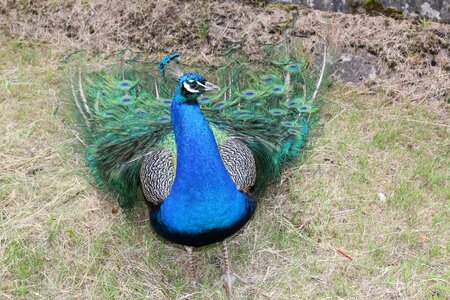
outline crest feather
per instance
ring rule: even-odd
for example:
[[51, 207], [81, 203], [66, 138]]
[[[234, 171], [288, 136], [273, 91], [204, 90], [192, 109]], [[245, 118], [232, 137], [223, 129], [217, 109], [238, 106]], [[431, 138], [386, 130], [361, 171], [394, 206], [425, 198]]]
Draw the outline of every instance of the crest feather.
[[184, 74], [180, 67], [180, 66], [179, 62], [177, 58], [182, 54], [178, 52], [171, 54], [167, 56], [159, 63], [158, 68], [160, 72], [160, 75], [163, 77], [167, 75], [173, 78], [178, 80]]

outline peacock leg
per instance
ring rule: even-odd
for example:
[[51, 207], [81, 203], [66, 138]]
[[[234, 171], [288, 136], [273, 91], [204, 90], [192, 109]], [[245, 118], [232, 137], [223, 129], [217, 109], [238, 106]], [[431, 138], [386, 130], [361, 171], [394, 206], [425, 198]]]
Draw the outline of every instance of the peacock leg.
[[225, 268], [223, 276], [225, 281], [224, 286], [227, 293], [228, 297], [231, 297], [233, 292], [233, 283], [236, 277], [234, 275], [231, 271], [230, 262], [228, 251], [228, 249], [226, 241], [224, 240], [222, 245], [223, 245], [222, 251], [223, 249], [224, 266]]
[[200, 288], [200, 285], [197, 279], [196, 270], [192, 252], [193, 252], [193, 247], [184, 246], [188, 254], [189, 268], [191, 278], [190, 283], [189, 285], [194, 288]]

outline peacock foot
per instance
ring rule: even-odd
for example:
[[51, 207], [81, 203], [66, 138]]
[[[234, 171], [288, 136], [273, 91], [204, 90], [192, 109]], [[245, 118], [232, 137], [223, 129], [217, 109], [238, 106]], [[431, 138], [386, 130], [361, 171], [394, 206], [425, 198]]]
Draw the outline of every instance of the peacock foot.
[[[243, 284], [250, 284], [254, 283], [250, 280], [247, 280], [236, 274], [237, 273], [231, 272], [229, 276], [231, 280], [232, 284], [233, 283], [237, 280], [239, 282]], [[224, 280], [228, 280], [225, 278], [229, 277], [225, 274], [223, 274], [222, 277]]]
[[222, 277], [224, 281], [223, 286], [229, 298], [232, 296], [233, 292], [233, 284], [237, 277], [236, 276], [234, 273], [230, 273], [228, 274], [226, 273], [222, 275]]
[[224, 266], [222, 278], [223, 278], [224, 282], [223, 286], [227, 294], [228, 298], [231, 298], [233, 293], [233, 283], [237, 280], [245, 284], [248, 284], [249, 282], [231, 271], [230, 261], [227, 244], [224, 240], [222, 244]]
[[231, 296], [233, 291], [233, 284], [236, 280], [244, 284], [251, 284], [252, 282], [243, 278], [239, 276], [235, 273], [234, 272], [228, 273], [230, 274], [225, 273], [222, 275], [222, 279], [224, 280], [223, 286], [227, 293], [227, 295]]

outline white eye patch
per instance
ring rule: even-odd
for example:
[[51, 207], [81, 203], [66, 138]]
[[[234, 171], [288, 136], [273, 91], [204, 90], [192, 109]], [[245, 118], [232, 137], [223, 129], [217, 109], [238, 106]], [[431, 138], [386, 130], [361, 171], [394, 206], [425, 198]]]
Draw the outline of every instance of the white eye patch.
[[199, 91], [194, 89], [190, 87], [190, 85], [185, 82], [183, 82], [183, 85], [185, 89], [191, 93], [199, 93]]
[[196, 81], [196, 83], [206, 89], [206, 86], [200, 82], [198, 81]]

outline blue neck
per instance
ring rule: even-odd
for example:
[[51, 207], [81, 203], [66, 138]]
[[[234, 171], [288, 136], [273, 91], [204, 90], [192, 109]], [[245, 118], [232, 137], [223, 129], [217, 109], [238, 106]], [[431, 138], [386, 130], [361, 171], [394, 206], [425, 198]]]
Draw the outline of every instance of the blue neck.
[[226, 191], [236, 190], [235, 185], [227, 171], [221, 158], [213, 133], [204, 117], [198, 104], [194, 103], [178, 103], [174, 101], [171, 110], [171, 115], [177, 149], [176, 177], [172, 188], [172, 192], [186, 192], [192, 190], [192, 184], [195, 184], [196, 190], [206, 190], [210, 189]]
[[178, 89], [173, 100], [171, 110], [171, 116], [177, 149], [176, 176], [170, 194], [162, 203], [156, 217], [158, 222], [169, 231], [192, 235], [229, 228], [249, 217], [254, 209], [250, 209], [248, 197], [237, 189], [223, 163], [213, 134], [196, 101], [187, 101], [180, 93]]

